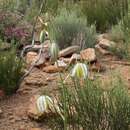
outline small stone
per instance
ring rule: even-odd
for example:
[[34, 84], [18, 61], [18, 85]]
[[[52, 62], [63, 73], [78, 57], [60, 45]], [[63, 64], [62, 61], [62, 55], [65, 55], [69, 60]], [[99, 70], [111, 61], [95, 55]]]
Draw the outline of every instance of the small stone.
[[87, 48], [89, 49], [82, 50], [80, 53], [82, 61], [83, 60], [87, 60], [85, 61], [91, 62], [96, 61], [96, 58], [95, 49], [91, 48]]
[[54, 65], [49, 65], [51, 66], [47, 66], [43, 68], [43, 71], [47, 73], [53, 73], [60, 72], [64, 70], [65, 69], [61, 67], [57, 67]]
[[63, 60], [57, 60], [57, 62], [55, 62], [55, 66], [58, 67], [64, 68], [68, 66], [67, 65]]
[[71, 63], [70, 62], [70, 59], [72, 58], [67, 58], [61, 57], [60, 60], [62, 60], [67, 64]]
[[56, 77], [47, 77], [46, 80], [48, 82], [52, 81], [56, 79]]
[[31, 128], [28, 130], [42, 130], [39, 128]]

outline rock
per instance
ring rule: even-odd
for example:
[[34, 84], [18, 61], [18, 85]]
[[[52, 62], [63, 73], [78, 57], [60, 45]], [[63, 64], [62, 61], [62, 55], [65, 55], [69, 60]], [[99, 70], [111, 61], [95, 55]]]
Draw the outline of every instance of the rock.
[[46, 80], [48, 82], [52, 82], [50, 81], [56, 80], [56, 77], [47, 77]]
[[55, 65], [56, 67], [65, 68], [67, 67], [67, 64], [62, 60], [57, 60], [57, 62], [55, 62]]
[[51, 66], [47, 66], [43, 68], [43, 71], [47, 73], [54, 73], [63, 71], [65, 69], [62, 67], [57, 67], [54, 65], [49, 65]]
[[91, 48], [87, 48], [89, 49], [82, 50], [80, 53], [82, 61], [83, 60], [87, 60], [85, 61], [91, 62], [96, 61], [96, 58], [95, 49]]
[[71, 46], [67, 48], [60, 51], [59, 53], [59, 57], [64, 57], [74, 54], [72, 53], [76, 53], [79, 49], [79, 46]]
[[27, 64], [31, 64], [38, 58], [38, 54], [35, 52], [28, 52], [26, 56], [26, 62]]
[[35, 52], [28, 52], [26, 58], [27, 65], [28, 63], [30, 66], [30, 64], [34, 65], [38, 67], [43, 66], [48, 59], [50, 58], [49, 49], [50, 48], [43, 48], [42, 52], [39, 56], [39, 54]]
[[105, 68], [101, 63], [97, 62], [93, 64], [90, 66], [90, 71], [98, 72], [102, 72], [106, 70]]
[[115, 46], [115, 43], [112, 41], [105, 39], [101, 39], [98, 44], [101, 48], [109, 50], [107, 49], [109, 49]]
[[3, 112], [1, 108], [0, 107], [0, 116]]
[[67, 64], [71, 63], [70, 62], [70, 58], [66, 58], [62, 57], [59, 59], [63, 61]]
[[29, 117], [37, 120], [40, 118], [40, 114], [39, 116], [36, 104], [36, 101], [39, 96], [40, 95], [37, 95], [33, 97], [30, 99], [30, 102], [29, 107], [27, 113]]
[[40, 128], [31, 128], [28, 130], [43, 130]]
[[40, 57], [35, 65], [36, 66], [43, 66], [43, 63], [44, 65], [46, 61], [50, 58], [49, 49], [48, 48], [44, 48], [42, 51], [41, 55], [40, 56]]
[[74, 53], [71, 57], [69, 63], [70, 64], [75, 63], [75, 61], [79, 61], [81, 58], [80, 54], [78, 54]]
[[111, 53], [111, 52], [104, 49], [99, 46], [99, 45], [98, 43], [95, 47], [96, 50], [103, 55], [110, 55]]

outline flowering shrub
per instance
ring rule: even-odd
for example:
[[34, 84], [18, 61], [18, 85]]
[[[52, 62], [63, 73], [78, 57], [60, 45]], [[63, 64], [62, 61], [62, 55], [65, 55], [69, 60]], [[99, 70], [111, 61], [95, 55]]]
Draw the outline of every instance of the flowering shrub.
[[6, 37], [7, 41], [15, 40], [16, 42], [20, 42], [20, 43], [25, 40], [29, 37], [29, 33], [27, 32], [25, 28], [17, 27], [7, 27], [9, 28], [5, 28], [4, 33], [4, 37]]
[[6, 12], [2, 11], [4, 12], [0, 12], [0, 36], [2, 40], [8, 40], [6, 41], [10, 43], [13, 40], [18, 43], [26, 44], [27, 43], [31, 40], [30, 37], [31, 35], [29, 34], [31, 34], [29, 29], [28, 27], [24, 25], [24, 26], [19, 24], [20, 21], [22, 24], [22, 20], [20, 16], [12, 13]]

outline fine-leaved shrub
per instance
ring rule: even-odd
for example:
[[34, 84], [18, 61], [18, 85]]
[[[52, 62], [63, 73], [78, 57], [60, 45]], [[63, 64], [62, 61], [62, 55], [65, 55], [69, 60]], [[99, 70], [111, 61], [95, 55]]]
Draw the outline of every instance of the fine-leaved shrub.
[[11, 50], [3, 52], [4, 51], [0, 52], [0, 89], [4, 91], [7, 95], [10, 94], [14, 93], [18, 88], [18, 83], [23, 73], [22, 71], [23, 65], [23, 64], [22, 60], [18, 57], [17, 57], [15, 49], [11, 49]]
[[110, 51], [111, 51], [120, 58], [127, 59], [129, 59], [130, 57], [129, 52], [130, 54], [130, 43], [129, 45], [130, 41], [129, 35], [130, 33], [130, 17], [128, 12], [128, 15], [123, 18], [124, 19], [120, 21], [117, 25], [113, 26], [111, 30], [110, 30], [108, 34], [109, 34], [110, 39], [113, 41], [115, 41], [115, 47], [114, 45], [111, 49], [110, 47]]
[[124, 41], [125, 40], [125, 36], [123, 35], [125, 35], [123, 30], [123, 26], [122, 22], [119, 22], [117, 25], [113, 26], [112, 27], [110, 31], [109, 30], [108, 34], [110, 38], [110, 40], [115, 41], [113, 42], [117, 42]]
[[78, 80], [72, 80], [71, 87], [68, 85], [62, 84], [61, 91], [60, 100], [61, 104], [60, 105], [60, 109], [63, 114], [64, 118], [59, 116], [60, 117], [55, 118], [52, 121], [51, 126], [52, 124], [52, 129], [61, 130], [72, 130], [70, 129], [77, 130], [129, 130], [130, 120], [130, 97], [127, 91], [128, 91], [126, 86], [120, 78], [115, 80], [109, 85], [111, 85], [110, 87], [106, 86], [103, 86], [107, 88], [108, 89], [102, 88], [101, 82], [97, 82], [91, 81], [87, 79], [87, 80], [83, 82], [79, 82]]
[[87, 19], [90, 24], [95, 23], [97, 28], [97, 30], [101, 31], [105, 31], [107, 29], [111, 27], [111, 25], [118, 23], [118, 20], [122, 18], [128, 10], [128, 0], [81, 0], [81, 7], [84, 14], [86, 15]]
[[55, 40], [59, 45], [60, 48], [62, 49], [72, 45], [78, 45], [82, 48], [90, 47], [94, 47], [94, 46], [96, 42], [95, 36], [96, 34], [95, 27], [94, 25], [90, 26], [87, 25], [87, 21], [83, 18], [78, 15], [75, 11], [67, 11], [66, 9], [62, 9], [58, 15], [52, 20], [50, 26], [49, 25], [49, 30], [51, 35], [51, 39]]

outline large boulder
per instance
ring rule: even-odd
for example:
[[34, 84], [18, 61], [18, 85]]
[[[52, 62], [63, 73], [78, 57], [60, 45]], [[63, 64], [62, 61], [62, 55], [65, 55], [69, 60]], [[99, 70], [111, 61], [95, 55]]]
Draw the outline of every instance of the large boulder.
[[96, 56], [95, 49], [93, 48], [89, 48], [84, 50], [83, 49], [80, 53], [82, 61], [83, 60], [88, 61], [86, 62], [91, 62], [96, 61]]
[[67, 48], [60, 51], [59, 53], [59, 57], [66, 57], [72, 55], [72, 54], [77, 52], [79, 50], [79, 46], [71, 46]]

